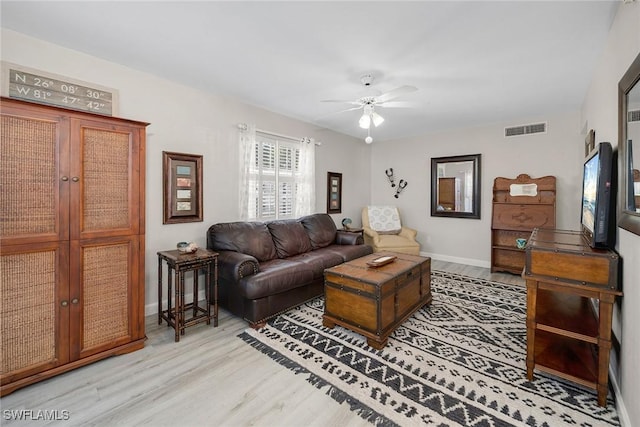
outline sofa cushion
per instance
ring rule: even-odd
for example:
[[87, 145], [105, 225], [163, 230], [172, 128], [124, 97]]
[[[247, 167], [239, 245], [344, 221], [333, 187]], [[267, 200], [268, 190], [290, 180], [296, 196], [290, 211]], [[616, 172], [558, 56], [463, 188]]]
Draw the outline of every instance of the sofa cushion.
[[299, 219], [300, 222], [304, 227], [309, 238], [313, 250], [327, 246], [334, 243], [337, 229], [333, 220], [328, 214], [312, 214]]
[[289, 259], [290, 260], [303, 263], [312, 270], [314, 279], [321, 279], [324, 275], [324, 270], [344, 262], [344, 258], [339, 254], [330, 250], [335, 245], [330, 245], [330, 246], [295, 256]]
[[326, 248], [326, 250], [330, 251], [341, 257], [343, 262], [345, 262], [371, 254], [373, 251], [372, 247], [368, 245], [332, 245]]
[[302, 224], [295, 220], [279, 220], [266, 223], [271, 234], [276, 250], [278, 258], [286, 258], [311, 251], [311, 244], [309, 238]]
[[208, 234], [208, 248], [215, 250], [226, 250], [238, 252], [250, 255], [254, 257], [259, 261], [267, 261], [276, 258], [276, 249], [272, 237], [266, 224], [258, 222], [231, 222], [229, 223], [221, 223], [210, 226]]
[[313, 281], [313, 274], [312, 269], [302, 263], [277, 258], [260, 264], [260, 271], [256, 274], [243, 278], [239, 282], [239, 289], [242, 296], [248, 299], [256, 299], [284, 292], [298, 287], [305, 286]]

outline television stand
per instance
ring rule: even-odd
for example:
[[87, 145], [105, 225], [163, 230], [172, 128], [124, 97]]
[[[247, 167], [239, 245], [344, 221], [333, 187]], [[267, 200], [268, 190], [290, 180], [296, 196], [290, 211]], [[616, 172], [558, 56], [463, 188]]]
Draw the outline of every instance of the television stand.
[[532, 382], [534, 369], [546, 372], [596, 390], [598, 405], [605, 406], [608, 389], [608, 373], [611, 345], [611, 329], [613, 306], [616, 296], [622, 296], [622, 292], [617, 290], [619, 257], [614, 251], [606, 249], [594, 249], [588, 246], [580, 232], [574, 231], [546, 229], [534, 229], [527, 246], [524, 277], [527, 287], [527, 378]]

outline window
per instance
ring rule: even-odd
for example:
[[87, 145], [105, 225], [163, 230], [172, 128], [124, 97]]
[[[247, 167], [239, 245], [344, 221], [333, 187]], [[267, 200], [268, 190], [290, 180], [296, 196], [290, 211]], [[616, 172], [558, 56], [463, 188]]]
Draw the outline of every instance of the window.
[[303, 152], [309, 143], [291, 140], [260, 132], [256, 132], [255, 139], [251, 147], [250, 166], [247, 171], [248, 175], [246, 181], [248, 189], [247, 220], [266, 220], [296, 218], [302, 214], [311, 213], [311, 206], [301, 209], [301, 204], [306, 203], [308, 197], [301, 197], [305, 191], [311, 191], [304, 186], [309, 181], [307, 176], [309, 171], [302, 167]]

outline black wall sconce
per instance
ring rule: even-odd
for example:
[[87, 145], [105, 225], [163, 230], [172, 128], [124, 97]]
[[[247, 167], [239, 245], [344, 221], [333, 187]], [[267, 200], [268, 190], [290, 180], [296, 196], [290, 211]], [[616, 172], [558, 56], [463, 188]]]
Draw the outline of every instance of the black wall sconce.
[[408, 182], [402, 179], [399, 182], [397, 190], [396, 188], [396, 193], [394, 196], [395, 198], [399, 198], [399, 194], [405, 189], [408, 184]]
[[393, 168], [390, 168], [384, 171], [390, 183], [392, 188], [396, 186], [395, 181], [394, 175]]
[[[395, 188], [396, 186], [393, 168], [390, 168], [384, 171], [390, 183], [392, 188]], [[395, 198], [399, 198], [399, 194], [405, 189], [408, 183], [408, 182], [403, 179], [401, 179], [398, 184], [398, 186], [394, 195]]]

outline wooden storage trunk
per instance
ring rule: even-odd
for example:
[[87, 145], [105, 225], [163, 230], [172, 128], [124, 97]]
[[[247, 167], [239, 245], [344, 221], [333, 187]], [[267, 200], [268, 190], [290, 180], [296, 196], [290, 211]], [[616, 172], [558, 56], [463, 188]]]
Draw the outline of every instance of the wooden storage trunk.
[[525, 279], [530, 275], [546, 277], [549, 282], [560, 280], [581, 285], [601, 287], [616, 289], [617, 285], [619, 256], [612, 250], [592, 249], [584, 239], [581, 233], [577, 231], [542, 229], [535, 229], [532, 234], [525, 250], [526, 256]]
[[[388, 337], [396, 327], [409, 317], [418, 309], [432, 300], [430, 281], [431, 277], [430, 258], [390, 252], [378, 252], [325, 270], [325, 311], [322, 323], [329, 328], [337, 324], [357, 332], [367, 337], [369, 346], [380, 349], [386, 345]], [[367, 263], [383, 256], [397, 256], [394, 262], [372, 269]]]

